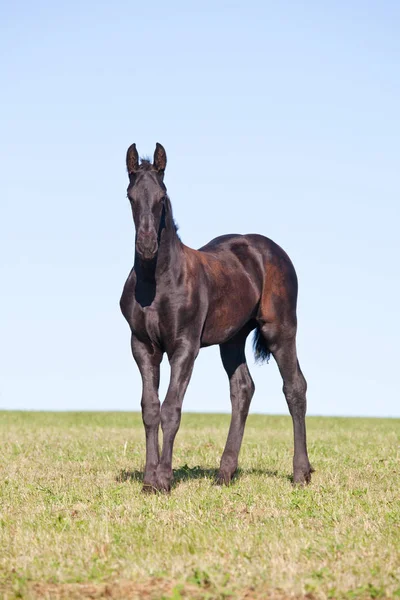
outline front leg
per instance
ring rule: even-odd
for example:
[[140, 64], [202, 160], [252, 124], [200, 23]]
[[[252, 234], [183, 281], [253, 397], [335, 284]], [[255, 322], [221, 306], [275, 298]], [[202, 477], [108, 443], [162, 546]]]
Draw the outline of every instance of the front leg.
[[143, 491], [154, 491], [157, 489], [156, 470], [159, 463], [159, 449], [158, 436], [160, 420], [160, 404], [158, 393], [160, 374], [160, 365], [162, 357], [162, 352], [157, 348], [144, 344], [132, 335], [131, 346], [132, 344], [132, 352], [141, 374], [142, 378], [142, 397], [141, 401], [142, 413], [142, 417], [145, 429], [146, 441], [146, 462], [144, 476]]
[[175, 351], [170, 360], [171, 368], [171, 374], [170, 381], [166, 397], [161, 409], [161, 426], [163, 433], [163, 442], [161, 458], [156, 472], [157, 488], [161, 491], [170, 491], [173, 476], [172, 473], [172, 458], [174, 441], [180, 425], [183, 399], [192, 373], [194, 362], [199, 350], [199, 344], [194, 348], [191, 342], [181, 346]]

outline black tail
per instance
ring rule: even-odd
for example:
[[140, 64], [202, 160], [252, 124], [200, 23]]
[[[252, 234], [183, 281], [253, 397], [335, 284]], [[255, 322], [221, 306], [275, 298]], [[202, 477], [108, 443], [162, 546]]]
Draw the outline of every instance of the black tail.
[[269, 362], [270, 357], [271, 353], [267, 343], [258, 326], [254, 332], [253, 344], [253, 348], [255, 356], [255, 361], [260, 363]]

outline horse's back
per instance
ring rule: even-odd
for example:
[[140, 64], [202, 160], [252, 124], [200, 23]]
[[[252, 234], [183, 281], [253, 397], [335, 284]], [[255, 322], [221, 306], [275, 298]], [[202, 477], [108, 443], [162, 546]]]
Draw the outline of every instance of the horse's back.
[[260, 234], [226, 234], [213, 239], [197, 251], [212, 254], [216, 257], [222, 253], [231, 252], [236, 255], [243, 255], [246, 251], [250, 254], [257, 254], [261, 259], [266, 268], [269, 263], [275, 263], [281, 260], [288, 265], [294, 272], [294, 268], [290, 259], [286, 252], [277, 244], [269, 238]]

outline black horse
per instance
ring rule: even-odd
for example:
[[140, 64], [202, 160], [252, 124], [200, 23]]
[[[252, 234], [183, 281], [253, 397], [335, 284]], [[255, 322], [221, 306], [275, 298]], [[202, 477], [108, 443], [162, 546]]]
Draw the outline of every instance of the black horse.
[[[305, 484], [310, 481], [312, 469], [307, 455], [305, 417], [306, 409], [306, 382], [299, 365], [296, 350], [296, 328], [297, 276], [288, 255], [270, 239], [257, 234], [243, 235], [230, 234], [216, 238], [197, 251], [185, 246], [178, 236], [164, 180], [167, 159], [164, 148], [157, 143], [153, 161], [139, 159], [135, 143], [128, 148], [126, 160], [129, 182], [127, 193], [131, 206], [136, 230], [134, 266], [125, 284], [120, 304], [123, 315], [130, 325], [132, 352], [141, 374], [143, 386], [141, 404], [146, 437], [146, 460], [143, 491], [160, 490], [169, 491], [171, 486], [173, 443], [180, 425], [183, 398], [192, 373], [194, 362], [201, 347], [219, 344], [222, 362], [229, 378], [232, 413], [230, 428], [218, 475], [218, 482], [229, 484], [238, 464], [238, 458], [254, 386], [245, 358], [245, 341], [250, 331], [255, 330], [254, 348], [256, 359], [265, 360], [272, 353], [283, 379], [283, 389], [293, 421], [294, 433], [293, 483]], [[170, 381], [166, 397], [161, 407], [158, 395], [160, 366], [164, 352], [168, 357], [171, 369]], [[163, 434], [162, 452], [160, 457], [158, 436], [160, 421]]]

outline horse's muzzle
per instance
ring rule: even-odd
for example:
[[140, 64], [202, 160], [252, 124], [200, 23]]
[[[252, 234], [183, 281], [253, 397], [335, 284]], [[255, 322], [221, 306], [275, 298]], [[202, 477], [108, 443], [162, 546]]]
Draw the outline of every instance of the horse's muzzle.
[[138, 253], [143, 260], [152, 260], [155, 256], [157, 252], [158, 248], [158, 244], [157, 235], [154, 229], [153, 231], [139, 231], [137, 236], [136, 245], [136, 249]]

